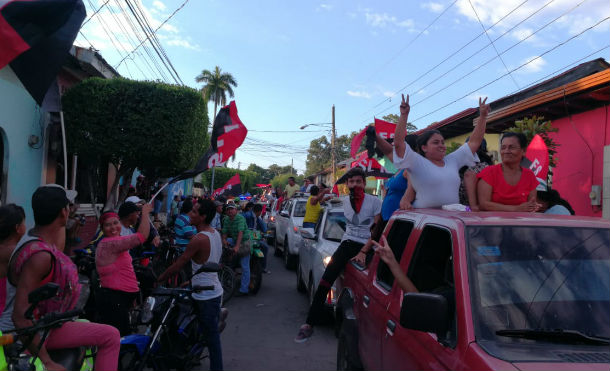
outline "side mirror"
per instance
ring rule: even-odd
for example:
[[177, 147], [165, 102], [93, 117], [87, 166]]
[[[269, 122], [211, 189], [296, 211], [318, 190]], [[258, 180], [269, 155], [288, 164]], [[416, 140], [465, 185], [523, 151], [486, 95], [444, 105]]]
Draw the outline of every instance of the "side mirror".
[[303, 238], [312, 240], [316, 238], [316, 236], [313, 228], [301, 228], [300, 231], [301, 235]]
[[403, 327], [414, 330], [439, 334], [445, 334], [449, 328], [449, 312], [447, 300], [444, 296], [435, 294], [425, 293], [408, 293], [404, 295], [400, 316], [400, 323]]
[[282, 211], [281, 210], [280, 215], [284, 217], [289, 217], [289, 213], [286, 211]]

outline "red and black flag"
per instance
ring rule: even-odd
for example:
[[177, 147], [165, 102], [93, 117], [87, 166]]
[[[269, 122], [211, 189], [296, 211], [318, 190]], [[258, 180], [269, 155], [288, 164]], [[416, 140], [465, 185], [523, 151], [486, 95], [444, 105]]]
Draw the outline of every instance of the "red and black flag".
[[[377, 160], [373, 158], [369, 158], [366, 152], [363, 152], [360, 157], [351, 163], [351, 168], [359, 166], [363, 169], [367, 177], [375, 177], [378, 179], [386, 179], [392, 177], [394, 174], [386, 170]], [[337, 180], [336, 184], [341, 184], [347, 182], [347, 173]]]
[[248, 131], [238, 116], [235, 101], [231, 101], [229, 105], [221, 108], [214, 121], [211, 139], [211, 147], [198, 161], [194, 168], [186, 171], [171, 180], [170, 183], [185, 179], [191, 178], [212, 167], [223, 166], [241, 145], [245, 139]]
[[8, 64], [25, 88], [40, 106], [45, 96], [67, 56], [78, 33], [86, 14], [82, 0], [0, 0], [0, 70]]
[[224, 186], [215, 190], [212, 195], [213, 197], [224, 196], [238, 196], [242, 193], [242, 189], [239, 174], [235, 174], [232, 178], [230, 178]]
[[[393, 140], [396, 128], [396, 124], [375, 118], [374, 120], [375, 122], [374, 129], [375, 127], [375, 134], [379, 135], [383, 138], [387, 140]], [[367, 132], [368, 126], [365, 128], [353, 138], [351, 145], [351, 151], [350, 153], [351, 157], [355, 157], [358, 151], [365, 136], [368, 138]], [[372, 157], [372, 154], [368, 157]], [[375, 144], [371, 143], [373, 146]], [[368, 150], [369, 145], [367, 145]]]
[[548, 148], [543, 139], [540, 135], [536, 134], [530, 143], [527, 148], [526, 153], [521, 162], [521, 166], [528, 168], [534, 172], [539, 183], [539, 190], [547, 190], [547, 185], [549, 166], [549, 155]]

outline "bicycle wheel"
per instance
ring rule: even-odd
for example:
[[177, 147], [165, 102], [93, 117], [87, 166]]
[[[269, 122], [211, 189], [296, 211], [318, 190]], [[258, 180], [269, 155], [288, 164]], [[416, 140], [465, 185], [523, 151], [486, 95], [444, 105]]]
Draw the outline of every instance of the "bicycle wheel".
[[236, 286], [235, 281], [235, 272], [231, 268], [226, 265], [224, 265], [218, 273], [218, 277], [221, 283], [223, 290], [223, 303], [226, 304], [230, 299], [233, 295]]

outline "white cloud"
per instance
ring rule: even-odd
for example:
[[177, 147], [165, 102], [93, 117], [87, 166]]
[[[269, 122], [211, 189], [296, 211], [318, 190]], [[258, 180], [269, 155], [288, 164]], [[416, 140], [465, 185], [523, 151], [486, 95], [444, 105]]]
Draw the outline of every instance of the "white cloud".
[[429, 2], [421, 4], [421, 8], [430, 10], [431, 11], [435, 13], [439, 13], [443, 11], [444, 7], [442, 4], [434, 2]]
[[347, 93], [348, 95], [353, 97], [370, 99], [371, 97], [371, 95], [365, 91], [356, 91], [348, 90]]
[[189, 42], [189, 41], [182, 39], [171, 39], [167, 41], [167, 45], [173, 46], [177, 46], [192, 50], [198, 51], [202, 49], [198, 45], [194, 45]]
[[158, 0], [155, 0], [153, 3], [153, 7], [161, 11], [165, 11], [167, 7], [166, 6], [165, 4]]
[[547, 63], [542, 57], [536, 59], [535, 60], [536, 56], [532, 56], [523, 60], [520, 65], [525, 63], [529, 63], [528, 64], [518, 70], [518, 72], [525, 73], [533, 73], [541, 71]]
[[383, 96], [388, 97], [393, 97], [394, 95], [394, 93], [390, 91], [385, 91], [381, 94], [383, 94]]
[[333, 9], [333, 5], [322, 3], [324, 4], [320, 4], [316, 9], [316, 11], [329, 11]]
[[394, 16], [391, 16], [386, 13], [373, 13], [369, 10], [365, 8], [364, 12], [366, 23], [376, 28], [384, 28], [393, 26], [395, 27], [412, 29], [414, 26], [414, 22], [412, 19], [408, 19], [400, 20]]
[[161, 28], [161, 30], [167, 31], [173, 33], [179, 33], [179, 30], [174, 26], [170, 24], [166, 23]]

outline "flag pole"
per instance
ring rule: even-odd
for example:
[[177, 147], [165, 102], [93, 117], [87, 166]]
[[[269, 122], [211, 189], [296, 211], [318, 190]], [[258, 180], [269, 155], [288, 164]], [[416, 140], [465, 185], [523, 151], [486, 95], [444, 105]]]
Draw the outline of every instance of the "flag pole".
[[211, 194], [214, 190], [214, 186], [215, 170], [215, 162], [214, 165], [212, 168], [212, 176], [211, 181], [210, 192]]
[[151, 204], [161, 191], [169, 185], [169, 182], [167, 182], [160, 188], [159, 189], [155, 194], [154, 194], [149, 203], [151, 203]]

